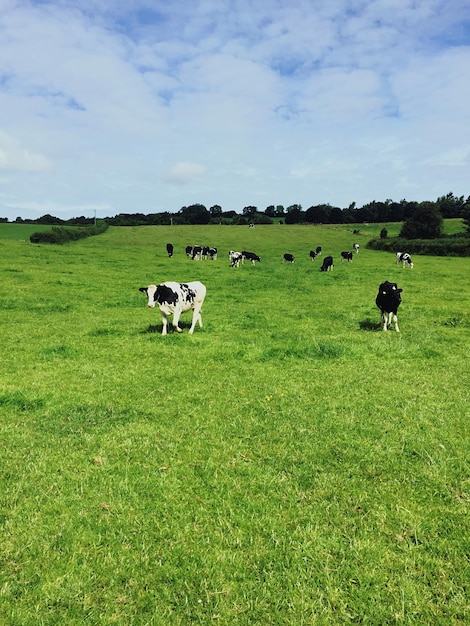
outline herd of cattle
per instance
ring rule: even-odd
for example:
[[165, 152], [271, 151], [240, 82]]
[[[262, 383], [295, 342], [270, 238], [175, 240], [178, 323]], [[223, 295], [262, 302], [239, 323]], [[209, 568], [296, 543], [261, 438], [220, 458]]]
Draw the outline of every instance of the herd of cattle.
[[[183, 283], [169, 281], [158, 285], [149, 285], [138, 290], [146, 294], [148, 307], [154, 308], [157, 303], [162, 316], [162, 335], [167, 335], [168, 317], [173, 315], [172, 324], [177, 332], [182, 333], [179, 322], [182, 313], [192, 310], [193, 316], [189, 334], [193, 334], [196, 324], [202, 327], [201, 309], [206, 295], [206, 286], [199, 281]], [[393, 323], [396, 331], [399, 332], [397, 313], [401, 300], [402, 289], [399, 289], [397, 283], [386, 281], [380, 284], [375, 302], [381, 313], [382, 327], [385, 332]], [[193, 260], [217, 259], [217, 247], [187, 246], [185, 250], [186, 255]], [[254, 264], [261, 261], [261, 257], [250, 251], [244, 251], [240, 252], [231, 250], [229, 253], [230, 267], [237, 267], [246, 260]], [[408, 252], [396, 252], [396, 262], [404, 267], [414, 268], [413, 262]], [[324, 256], [320, 271], [332, 271], [334, 266], [332, 255]], [[353, 253], [349, 251], [342, 251], [341, 256], [341, 261], [353, 262]], [[315, 251], [311, 250], [309, 255], [312, 261], [322, 254], [322, 249], [319, 245]], [[284, 253], [283, 260], [287, 263], [294, 263], [295, 257], [290, 253]], [[169, 258], [173, 256], [174, 248], [172, 244], [168, 243], [166, 248]], [[355, 243], [352, 247], [357, 255], [359, 251], [359, 244]]]

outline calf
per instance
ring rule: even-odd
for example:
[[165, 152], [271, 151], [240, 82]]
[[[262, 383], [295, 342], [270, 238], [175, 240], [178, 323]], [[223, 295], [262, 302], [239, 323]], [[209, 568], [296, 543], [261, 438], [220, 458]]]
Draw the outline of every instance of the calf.
[[182, 313], [193, 309], [192, 323], [188, 334], [193, 334], [195, 327], [197, 321], [202, 328], [201, 310], [206, 294], [206, 287], [200, 282], [179, 283], [175, 282], [166, 282], [159, 285], [151, 285], [139, 288], [139, 291], [144, 292], [148, 298], [148, 306], [154, 308], [156, 302], [161, 312], [163, 326], [161, 335], [167, 335], [167, 318], [173, 314], [172, 326], [181, 334], [182, 330], [179, 326], [179, 320]]
[[316, 258], [317, 255], [318, 257], [318, 253], [316, 251], [310, 250], [310, 251], [309, 255], [312, 261]]
[[169, 258], [171, 258], [173, 255], [173, 249], [174, 249], [172, 244], [171, 243], [167, 243], [166, 246], [167, 253]]
[[209, 248], [209, 255], [211, 260], [217, 260], [217, 252], [218, 252], [216, 247], [213, 247]]
[[320, 269], [322, 271], [328, 271], [333, 270], [334, 266], [333, 261], [333, 257], [331, 256], [326, 256], [323, 261], [322, 265]]
[[357, 254], [359, 251], [359, 246], [360, 248], [359, 244], [355, 243], [354, 242], [353, 247], [354, 250]]
[[341, 262], [343, 262], [345, 260], [349, 261], [347, 262], [352, 262], [353, 258], [353, 253], [350, 251], [344, 251], [342, 252], [341, 253]]
[[397, 265], [401, 262], [404, 269], [407, 265], [411, 269], [414, 265], [412, 261], [411, 256], [406, 252], [398, 252], [397, 251], [396, 256]]
[[242, 260], [242, 253], [231, 250], [229, 253], [230, 265], [230, 267], [239, 267], [240, 263]]
[[252, 252], [246, 251], [242, 251], [242, 263], [243, 263], [245, 259], [250, 260], [254, 266], [256, 261], [260, 263], [261, 259], [259, 256]]
[[317, 246], [316, 251], [315, 251], [317, 255], [321, 255], [322, 251], [322, 247], [321, 246]]
[[185, 252], [188, 257], [192, 257], [192, 253], [193, 247], [191, 246], [186, 246], [185, 251]]
[[378, 294], [376, 298], [376, 306], [380, 309], [383, 326], [383, 330], [386, 331], [393, 321], [394, 323], [396, 332], [399, 332], [399, 329], [397, 319], [397, 311], [401, 301], [401, 295], [402, 289], [398, 288], [396, 283], [386, 281], [379, 285]]
[[192, 260], [201, 260], [202, 254], [202, 247], [200, 246], [194, 246], [192, 250]]
[[287, 253], [283, 255], [284, 262], [292, 263], [296, 260], [295, 259], [294, 255]]

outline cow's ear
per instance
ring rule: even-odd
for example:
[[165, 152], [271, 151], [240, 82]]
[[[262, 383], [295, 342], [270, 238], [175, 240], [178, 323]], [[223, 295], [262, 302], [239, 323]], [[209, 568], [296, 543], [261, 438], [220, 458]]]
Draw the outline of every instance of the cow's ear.
[[141, 292], [148, 293], [147, 290], [147, 288], [145, 287], [140, 287], [139, 290]]
[[400, 293], [404, 290], [400, 288], [396, 291], [398, 291], [398, 293]]

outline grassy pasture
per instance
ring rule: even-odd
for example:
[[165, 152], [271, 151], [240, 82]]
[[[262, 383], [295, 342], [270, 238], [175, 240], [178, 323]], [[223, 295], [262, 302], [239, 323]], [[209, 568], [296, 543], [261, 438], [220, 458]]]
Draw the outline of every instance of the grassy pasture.
[[[469, 624], [469, 361], [470, 319], [469, 258], [413, 256], [414, 270], [396, 267], [394, 255], [365, 249], [365, 243], [383, 227], [374, 223], [353, 236], [353, 226], [161, 227], [111, 228], [104, 234], [64, 246], [32, 245], [27, 236], [0, 237], [0, 315], [2, 332], [0, 391], [1, 466], [0, 625], [93, 624], [179, 625], [198, 624], [430, 624]], [[190, 317], [182, 316], [184, 334], [162, 337], [159, 311], [147, 309], [138, 288], [153, 282], [202, 279], [208, 290], [203, 312], [204, 328], [189, 336]], [[401, 333], [380, 331], [375, 299], [378, 284], [386, 279], [398, 282], [404, 293], [399, 315]], [[193, 262], [184, 256], [185, 245], [206, 244], [219, 247], [218, 261]], [[229, 269], [227, 250], [252, 250], [262, 257], [261, 264]], [[310, 262], [308, 251], [318, 245], [335, 258], [334, 272], [319, 272], [321, 258]], [[340, 263], [339, 251], [352, 249], [354, 241], [362, 246], [352, 263]], [[170, 240], [175, 246], [174, 258], [168, 260], [164, 245]], [[297, 256], [293, 265], [282, 263], [284, 251]], [[400, 225], [385, 225], [391, 237]]]

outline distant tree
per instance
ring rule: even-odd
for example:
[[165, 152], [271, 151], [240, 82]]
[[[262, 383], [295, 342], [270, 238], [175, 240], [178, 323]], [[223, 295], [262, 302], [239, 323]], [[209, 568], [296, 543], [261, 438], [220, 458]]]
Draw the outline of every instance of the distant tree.
[[322, 204], [309, 207], [305, 213], [305, 218], [307, 222], [317, 224], [321, 224], [330, 223], [330, 217], [332, 209], [331, 205], [327, 204]]
[[285, 217], [285, 224], [296, 224], [301, 222], [304, 220], [305, 214], [302, 210], [300, 205], [291, 205], [288, 209], [287, 215]]
[[8, 222], [8, 218], [7, 217], [3, 217], [1, 218], [0, 219], [0, 223], [6, 223]]
[[466, 230], [466, 234], [470, 236], [470, 196], [467, 200], [466, 207], [464, 211], [463, 220], [464, 225]]
[[264, 212], [268, 217], [275, 217], [276, 213], [275, 206], [273, 205], [267, 206]]
[[244, 216], [249, 217], [254, 215], [257, 211], [257, 207], [249, 205], [251, 206], [248, 206], [244, 207], [242, 212]]
[[436, 204], [431, 202], [421, 202], [410, 217], [404, 222], [399, 236], [408, 239], [431, 239], [441, 237], [443, 230], [443, 219]]
[[276, 205], [275, 210], [275, 216], [278, 217], [283, 217], [285, 214], [285, 209], [283, 205]]
[[212, 218], [221, 216], [223, 211], [222, 212], [222, 207], [219, 205], [212, 205], [214, 206], [210, 207], [209, 211]]
[[194, 204], [187, 207], [182, 207], [177, 215], [181, 216], [183, 223], [190, 224], [209, 224], [211, 215], [210, 213], [204, 205], [200, 204]]
[[36, 223], [40, 224], [55, 225], [59, 224], [63, 224], [64, 222], [62, 219], [55, 217], [49, 214], [45, 214], [36, 220]]

